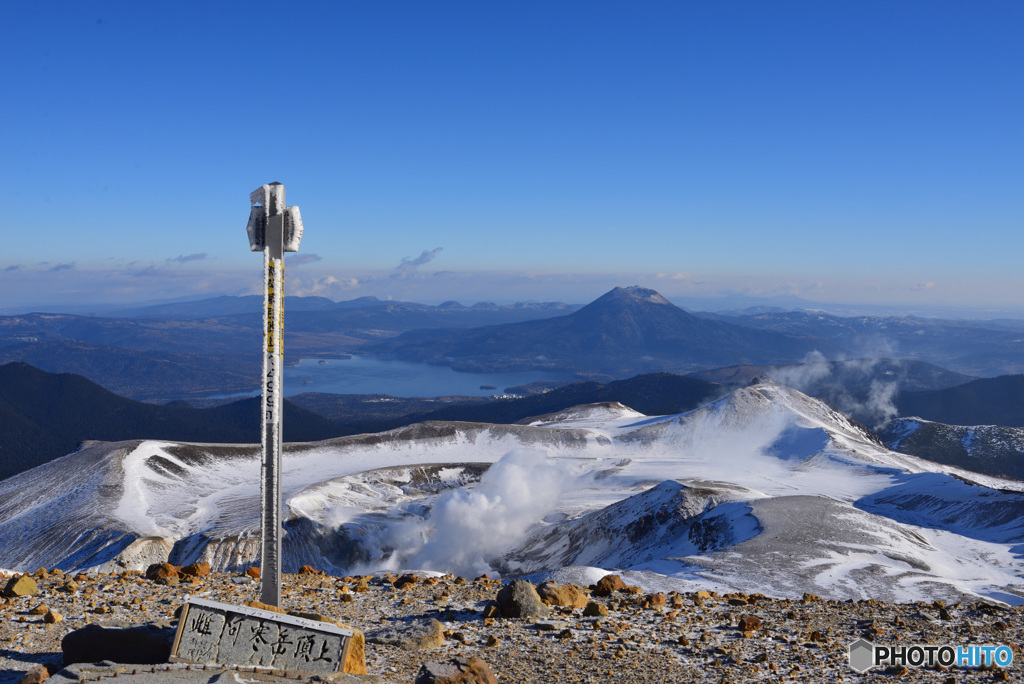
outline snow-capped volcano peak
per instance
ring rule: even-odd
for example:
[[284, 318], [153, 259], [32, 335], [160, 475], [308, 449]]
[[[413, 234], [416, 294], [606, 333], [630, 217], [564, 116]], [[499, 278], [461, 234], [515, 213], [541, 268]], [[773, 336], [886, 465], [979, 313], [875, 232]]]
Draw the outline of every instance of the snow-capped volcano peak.
[[[868, 431], [828, 405], [782, 385], [759, 381], [682, 415], [648, 417], [617, 404], [589, 405], [534, 419], [530, 425], [494, 425], [442, 422], [416, 425], [385, 433], [288, 446], [284, 460], [284, 499], [290, 514], [284, 540], [285, 570], [307, 563], [340, 573], [409, 567], [466, 573], [492, 569], [516, 573], [552, 571], [563, 565], [596, 565], [639, 573], [631, 581], [661, 586], [705, 584], [786, 596], [808, 592], [832, 597], [908, 600], [971, 596], [1024, 603], [1024, 484], [977, 475], [886, 450]], [[220, 570], [258, 562], [259, 455], [256, 446], [133, 442], [95, 445], [0, 483], [0, 567], [133, 568], [168, 558], [177, 565], [205, 559]]]

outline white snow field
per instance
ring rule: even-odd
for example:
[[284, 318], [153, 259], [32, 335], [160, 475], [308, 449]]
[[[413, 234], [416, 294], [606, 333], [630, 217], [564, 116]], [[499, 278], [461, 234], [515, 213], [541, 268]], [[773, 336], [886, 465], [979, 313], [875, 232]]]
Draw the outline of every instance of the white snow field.
[[[364, 574], [378, 570], [423, 569], [474, 576], [484, 572], [590, 581], [613, 569], [648, 589], [714, 588], [788, 597], [808, 592], [835, 599], [926, 600], [989, 600], [1024, 604], [1024, 482], [984, 476], [889, 451], [871, 435], [826, 404], [765, 380], [682, 415], [648, 417], [616, 404], [583, 406], [535, 419], [528, 425], [426, 423], [378, 434], [286, 446], [283, 475], [285, 508], [284, 569], [290, 572], [307, 563], [336, 574]], [[0, 565], [17, 569], [144, 569], [149, 563], [209, 561], [215, 569], [236, 569], [259, 563], [259, 452], [255, 445], [213, 445], [138, 441], [96, 444], [0, 483]]]

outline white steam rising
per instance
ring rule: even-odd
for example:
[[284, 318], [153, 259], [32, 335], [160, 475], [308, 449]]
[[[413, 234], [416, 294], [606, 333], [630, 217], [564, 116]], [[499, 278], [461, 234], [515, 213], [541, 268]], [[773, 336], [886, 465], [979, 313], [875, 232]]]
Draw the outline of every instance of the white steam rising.
[[[842, 359], [830, 362], [820, 352], [814, 351], [807, 355], [802, 364], [774, 369], [768, 374], [775, 381], [808, 394], [824, 398], [841, 411], [860, 420], [877, 425], [892, 419], [899, 413], [894, 403], [899, 387], [897, 378], [871, 377], [878, 374], [883, 359]], [[864, 388], [858, 391], [850, 391], [850, 386]]]
[[394, 549], [393, 553], [363, 570], [394, 570], [405, 567], [449, 572], [468, 577], [494, 572], [489, 562], [521, 541], [532, 526], [557, 507], [560, 497], [574, 478], [565, 466], [549, 458], [546, 452], [534, 449], [517, 449], [508, 453], [490, 467], [475, 487], [464, 487], [443, 492], [425, 517], [406, 517], [392, 522], [375, 534], [380, 548]]

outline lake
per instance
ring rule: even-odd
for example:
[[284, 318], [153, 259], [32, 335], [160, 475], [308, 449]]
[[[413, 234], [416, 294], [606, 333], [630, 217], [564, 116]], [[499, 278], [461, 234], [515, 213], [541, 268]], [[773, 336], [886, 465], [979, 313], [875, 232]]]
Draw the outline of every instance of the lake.
[[[348, 359], [302, 359], [298, 365], [286, 367], [284, 373], [285, 397], [307, 392], [346, 394], [386, 394], [402, 397], [429, 397], [449, 395], [486, 396], [502, 393], [505, 388], [540, 381], [565, 381], [573, 379], [566, 374], [536, 371], [501, 373], [469, 373], [457, 372], [447, 367], [362, 356], [354, 356]], [[487, 385], [495, 389], [480, 389]]]

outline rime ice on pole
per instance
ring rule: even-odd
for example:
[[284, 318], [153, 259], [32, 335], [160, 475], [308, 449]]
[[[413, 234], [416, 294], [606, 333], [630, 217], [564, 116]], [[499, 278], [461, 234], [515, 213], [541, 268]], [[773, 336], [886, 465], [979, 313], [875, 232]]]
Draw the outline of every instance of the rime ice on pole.
[[250, 194], [251, 208], [247, 228], [251, 251], [262, 251], [265, 245], [266, 233], [266, 218], [284, 213], [284, 252], [298, 252], [303, 232], [303, 224], [298, 206], [285, 206], [285, 190], [283, 185], [277, 182], [260, 186]]

